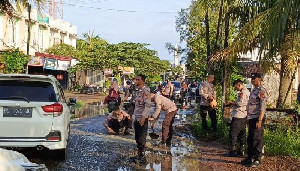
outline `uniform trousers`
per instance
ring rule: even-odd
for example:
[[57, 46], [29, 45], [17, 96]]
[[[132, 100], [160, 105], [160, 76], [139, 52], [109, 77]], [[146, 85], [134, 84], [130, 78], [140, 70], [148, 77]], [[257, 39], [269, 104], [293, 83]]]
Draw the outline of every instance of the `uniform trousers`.
[[265, 119], [262, 120], [262, 124], [260, 128], [256, 128], [256, 123], [258, 122], [258, 118], [254, 118], [249, 120], [249, 124], [248, 137], [247, 141], [248, 145], [247, 151], [249, 159], [250, 158], [255, 158], [257, 159], [261, 157], [262, 155], [262, 151], [264, 144], [264, 123]]
[[143, 126], [141, 126], [139, 121], [135, 120], [134, 124], [135, 134], [135, 138], [137, 145], [137, 146], [139, 153], [144, 152], [144, 150], [146, 143], [146, 139], [148, 128], [148, 119], [145, 119], [145, 122]]
[[205, 106], [201, 105], [200, 108], [200, 113], [202, 120], [202, 126], [204, 130], [208, 130], [207, 122], [206, 118], [207, 116], [207, 112], [210, 117], [212, 125], [213, 130], [216, 131], [217, 129], [217, 120], [216, 111], [215, 109], [208, 106]]
[[170, 143], [172, 138], [173, 130], [173, 126], [172, 126], [174, 122], [175, 116], [177, 112], [177, 109], [176, 111], [170, 112], [165, 115], [165, 118], [162, 124], [162, 141], [165, 143]]
[[239, 142], [241, 147], [242, 146], [246, 144], [246, 126], [247, 118], [239, 118], [233, 117], [231, 123], [230, 128], [230, 132], [229, 137], [231, 150], [235, 150], [237, 143], [238, 140]]

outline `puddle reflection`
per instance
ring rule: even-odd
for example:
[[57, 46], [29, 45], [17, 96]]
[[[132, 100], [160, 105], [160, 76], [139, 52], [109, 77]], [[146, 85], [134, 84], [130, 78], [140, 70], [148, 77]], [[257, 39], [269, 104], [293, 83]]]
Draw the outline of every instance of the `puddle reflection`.
[[91, 117], [99, 115], [104, 115], [105, 113], [103, 102], [101, 102], [103, 101], [94, 103], [88, 104], [87, 104], [82, 108], [73, 110], [76, 112], [74, 113], [73, 114], [72, 120], [73, 119], [82, 119]]

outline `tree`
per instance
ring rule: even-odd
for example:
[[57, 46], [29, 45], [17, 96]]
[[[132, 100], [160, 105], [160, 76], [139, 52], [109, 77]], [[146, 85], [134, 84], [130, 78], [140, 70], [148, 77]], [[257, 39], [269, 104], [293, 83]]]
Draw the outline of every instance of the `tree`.
[[[27, 0], [1, 0], [0, 3], [0, 12], [3, 12], [9, 14], [10, 16], [13, 12], [14, 11], [13, 4], [16, 4], [17, 8], [20, 9], [21, 9], [21, 6], [25, 6], [27, 7], [29, 3], [29, 1]], [[32, 2], [34, 2], [37, 6], [39, 9], [40, 7], [44, 2], [45, 4], [45, 0], [32, 0]]]
[[29, 57], [23, 53], [18, 50], [20, 49], [9, 49], [11, 50], [6, 50], [2, 52], [1, 51], [0, 57], [0, 61], [5, 64], [5, 68], [4, 73], [25, 73], [27, 64], [29, 59]]
[[55, 45], [45, 50], [45, 52], [50, 54], [62, 56], [75, 57], [76, 57], [76, 50], [73, 46], [65, 44], [55, 44]]
[[276, 62], [276, 57], [281, 56], [280, 61], [281, 65], [280, 70], [280, 82], [279, 91], [280, 89], [278, 100], [277, 107], [283, 107], [291, 104], [291, 84], [293, 79], [293, 75], [295, 72], [297, 64], [297, 58], [300, 54], [299, 47], [299, 37], [300, 1], [298, 0], [272, 0], [268, 1], [262, 0], [258, 0], [256, 4], [249, 0], [244, 2], [245, 7], [249, 9], [251, 18], [249, 20], [242, 28], [230, 48], [230, 56], [232, 61], [237, 60], [237, 53], [248, 51], [258, 47], [260, 52], [264, 57], [261, 61], [261, 65], [264, 66], [266, 71]]

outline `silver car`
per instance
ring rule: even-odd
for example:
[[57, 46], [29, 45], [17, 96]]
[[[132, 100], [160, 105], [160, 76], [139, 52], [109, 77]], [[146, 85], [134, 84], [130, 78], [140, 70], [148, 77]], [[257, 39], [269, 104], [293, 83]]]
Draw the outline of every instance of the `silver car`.
[[2, 74], [0, 77], [0, 147], [35, 147], [39, 149], [46, 148], [50, 150], [56, 150], [57, 157], [64, 159], [67, 145], [70, 128], [70, 111], [59, 83], [53, 76], [18, 74]]

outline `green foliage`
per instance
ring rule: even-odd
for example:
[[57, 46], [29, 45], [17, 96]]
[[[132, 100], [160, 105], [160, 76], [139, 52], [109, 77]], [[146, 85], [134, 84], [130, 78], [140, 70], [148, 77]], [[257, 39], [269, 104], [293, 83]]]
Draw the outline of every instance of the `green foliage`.
[[169, 76], [168, 79], [173, 80], [177, 80], [178, 78], [182, 78], [184, 73], [184, 72], [181, 66], [177, 66], [175, 67], [171, 67], [170, 73], [171, 71], [172, 75]]
[[5, 64], [5, 68], [4, 72], [7, 73], [25, 73], [27, 64], [29, 59], [29, 57], [23, 53], [18, 50], [20, 49], [10, 49], [12, 50], [7, 50], [1, 53], [0, 56], [0, 61]]
[[265, 140], [266, 152], [270, 155], [286, 155], [295, 157], [300, 159], [300, 130], [299, 128], [293, 129], [289, 127], [283, 126], [282, 127], [275, 129], [277, 130], [272, 130], [266, 129], [265, 132]]
[[86, 105], [85, 102], [81, 101], [82, 100], [77, 100], [75, 106], [76, 109], [80, 109], [84, 107]]
[[47, 51], [44, 51], [50, 54], [63, 56], [74, 57], [76, 56], [76, 50], [73, 46], [65, 44], [55, 44], [55, 45], [45, 50]]

